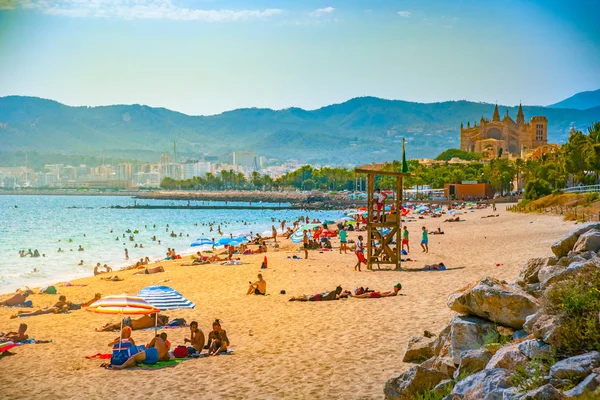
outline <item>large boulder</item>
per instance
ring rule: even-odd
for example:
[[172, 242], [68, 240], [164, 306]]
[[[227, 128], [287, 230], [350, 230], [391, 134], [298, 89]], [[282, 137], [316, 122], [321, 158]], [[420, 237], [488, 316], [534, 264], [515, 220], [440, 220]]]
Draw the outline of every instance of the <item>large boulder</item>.
[[549, 258], [532, 258], [525, 263], [522, 268], [517, 281], [517, 284], [523, 288], [524, 288], [529, 284], [534, 284], [539, 282], [538, 273], [539, 269], [548, 265]]
[[519, 344], [512, 344], [504, 346], [497, 351], [486, 365], [485, 369], [490, 369], [501, 368], [512, 371], [515, 371], [519, 365], [526, 363], [528, 359], [519, 349]]
[[475, 373], [480, 371], [484, 369], [493, 355], [486, 349], [479, 349], [477, 350], [470, 350], [462, 352], [460, 357], [461, 359], [459, 367], [454, 374], [454, 379], [458, 378], [461, 374], [466, 373]]
[[523, 327], [526, 332], [533, 335], [544, 342], [554, 346], [560, 346], [561, 342], [560, 332], [561, 324], [561, 320], [559, 316], [555, 315], [550, 315], [539, 313], [537, 313], [527, 319]]
[[589, 375], [595, 367], [600, 366], [600, 353], [594, 351], [588, 353], [568, 358], [560, 361], [553, 365], [550, 370], [550, 375], [552, 378], [567, 379], [581, 379]]
[[505, 396], [510, 398], [510, 395], [516, 393], [516, 390], [512, 387], [510, 382], [512, 375], [510, 371], [499, 368], [494, 369], [485, 369], [458, 382], [448, 397], [452, 399], [502, 400]]
[[521, 400], [561, 400], [566, 397], [559, 391], [550, 384], [546, 384], [521, 395], [515, 398]]
[[430, 358], [434, 355], [434, 346], [436, 339], [434, 338], [429, 338], [425, 337], [415, 336], [409, 340], [406, 352], [403, 358], [403, 362], [421, 362]]
[[557, 257], [561, 257], [565, 256], [573, 249], [581, 235], [593, 229], [600, 230], [600, 223], [590, 223], [577, 228], [566, 234], [562, 238], [557, 241], [553, 243], [551, 247], [553, 252]]
[[573, 251], [578, 253], [588, 251], [596, 252], [600, 250], [600, 230], [596, 229], [591, 229], [586, 232], [580, 235], [578, 239], [573, 248]]
[[436, 370], [425, 368], [421, 366], [416, 366], [411, 368], [396, 378], [392, 378], [387, 381], [384, 388], [384, 393], [387, 399], [410, 400], [418, 394], [432, 389], [448, 376]]
[[452, 320], [450, 324], [448, 355], [453, 359], [454, 364], [459, 365], [461, 360], [461, 355], [464, 351], [480, 349], [484, 346], [486, 339], [493, 341], [499, 337], [495, 325], [488, 321], [476, 317], [462, 316], [455, 316]]
[[600, 376], [594, 373], [591, 373], [581, 382], [576, 386], [569, 390], [563, 393], [568, 397], [577, 397], [582, 396], [587, 393], [595, 391], [600, 385]]
[[520, 352], [530, 359], [549, 359], [552, 355], [551, 347], [547, 344], [539, 340], [535, 339], [530, 339], [519, 343], [518, 348]]
[[595, 271], [600, 268], [600, 257], [595, 257], [588, 260], [578, 261], [573, 262], [567, 267], [561, 267], [557, 266], [553, 267], [543, 267], [539, 272], [541, 287], [546, 288], [555, 283], [566, 280], [579, 275], [583, 273]]
[[536, 299], [519, 288], [488, 277], [473, 286], [468, 287], [463, 290], [450, 295], [447, 301], [449, 307], [453, 310], [463, 314], [475, 315], [515, 329], [520, 329], [528, 316], [535, 313], [538, 309], [538, 303]]

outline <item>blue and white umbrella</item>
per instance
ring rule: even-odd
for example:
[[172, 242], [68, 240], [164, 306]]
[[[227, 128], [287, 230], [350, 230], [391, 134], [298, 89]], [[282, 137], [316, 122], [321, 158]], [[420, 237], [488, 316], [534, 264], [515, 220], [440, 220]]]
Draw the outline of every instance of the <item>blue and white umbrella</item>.
[[197, 239], [189, 245], [192, 247], [207, 245], [213, 245], [213, 244], [212, 240], [205, 238], [197, 238]]
[[140, 297], [153, 306], [163, 311], [184, 308], [194, 308], [196, 304], [185, 298], [177, 291], [167, 286], [149, 286], [139, 291], [138, 296]]

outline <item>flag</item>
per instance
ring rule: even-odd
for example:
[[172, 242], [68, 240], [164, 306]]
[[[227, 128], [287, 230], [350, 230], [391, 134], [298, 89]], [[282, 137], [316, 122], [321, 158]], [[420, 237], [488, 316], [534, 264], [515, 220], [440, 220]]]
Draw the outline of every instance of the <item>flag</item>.
[[407, 173], [409, 172], [405, 154], [405, 140], [403, 137], [402, 142], [402, 173]]

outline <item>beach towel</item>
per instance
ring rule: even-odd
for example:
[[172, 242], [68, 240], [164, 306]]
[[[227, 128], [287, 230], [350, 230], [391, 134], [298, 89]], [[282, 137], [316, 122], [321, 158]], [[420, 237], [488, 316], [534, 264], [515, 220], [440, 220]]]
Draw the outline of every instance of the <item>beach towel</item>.
[[[191, 358], [200, 358], [209, 357], [209, 354], [207, 353], [196, 353], [189, 356]], [[227, 349], [227, 351], [219, 353], [219, 355], [230, 355], [234, 354], [234, 349]]]
[[156, 369], [158, 368], [171, 367], [175, 366], [180, 363], [185, 361], [189, 359], [185, 358], [181, 358], [183, 359], [174, 359], [166, 361], [160, 361], [154, 364], [138, 364], [137, 367], [142, 369], [147, 368]]
[[97, 354], [90, 356], [84, 356], [84, 358], [89, 359], [110, 359], [112, 356], [112, 354], [105, 354], [97, 353]]

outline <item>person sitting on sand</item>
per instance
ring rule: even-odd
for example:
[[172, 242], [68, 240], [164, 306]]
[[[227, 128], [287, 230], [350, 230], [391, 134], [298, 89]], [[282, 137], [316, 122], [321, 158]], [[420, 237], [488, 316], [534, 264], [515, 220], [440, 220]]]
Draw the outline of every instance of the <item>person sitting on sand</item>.
[[258, 281], [252, 283], [251, 282], [248, 290], [247, 295], [254, 293], [256, 295], [265, 295], [266, 293], [267, 282], [264, 280], [262, 274], [258, 273]]
[[219, 318], [212, 323], [213, 329], [209, 334], [207, 346], [208, 350], [208, 354], [212, 356], [216, 356], [223, 352], [226, 352], [228, 347], [230, 343], [225, 330], [222, 329]]
[[124, 326], [121, 332], [121, 336], [116, 338], [108, 344], [109, 348], [117, 344], [122, 343], [130, 343], [134, 346], [135, 346], [135, 342], [133, 338], [131, 337], [132, 333], [132, 328], [128, 326]]
[[34, 293], [30, 290], [24, 290], [26, 291], [16, 293], [11, 297], [1, 302], [0, 305], [7, 307], [22, 306], [23, 306], [26, 301], [28, 296]]
[[108, 277], [104, 278], [102, 277], [99, 279], [103, 280], [108, 281], [118, 282], [116, 281], [121, 281], [125, 280], [123, 278], [119, 278], [118, 275], [113, 276]]
[[188, 354], [201, 353], [204, 347], [205, 340], [205, 336], [202, 330], [198, 328], [198, 324], [195, 320], [190, 323], [190, 339], [186, 338], [184, 339], [184, 343], [190, 343], [192, 347], [188, 347]]
[[349, 296], [343, 290], [341, 286], [338, 286], [334, 291], [315, 294], [310, 296], [304, 295], [299, 296], [290, 298], [289, 301], [329, 301], [336, 300]]
[[399, 291], [401, 290], [402, 286], [400, 283], [396, 283], [394, 286], [392, 291], [381, 292], [375, 291], [370, 292], [366, 292], [362, 294], [354, 295], [351, 297], [358, 298], [375, 298], [390, 297], [397, 296]]
[[28, 327], [25, 323], [20, 323], [19, 327], [17, 332], [9, 332], [1, 334], [0, 335], [0, 342], [13, 341], [11, 342], [17, 343], [28, 339], [30, 337], [25, 333]]
[[58, 302], [54, 306], [43, 309], [39, 309], [33, 312], [19, 311], [17, 314], [10, 317], [12, 319], [19, 317], [25, 317], [55, 313], [53, 314], [64, 313], [70, 310], [71, 303], [66, 301], [66, 296], [61, 295]]
[[138, 330], [142, 329], [151, 328], [155, 326], [165, 326], [169, 320], [168, 316], [159, 314], [157, 318], [153, 315], [146, 314], [141, 317], [137, 319], [125, 318], [121, 324], [121, 322], [113, 324], [109, 323], [105, 325], [101, 328], [95, 330], [98, 332], [106, 332], [110, 331], [113, 332], [117, 331], [117, 332], [121, 329], [121, 325], [130, 326], [134, 330]]
[[440, 234], [444, 234], [444, 232], [440, 229], [442, 228], [438, 227], [437, 230], [435, 230], [428, 233], [431, 234], [438, 235]]
[[142, 271], [134, 273], [134, 275], [145, 274], [152, 274], [156, 273], [163, 272], [165, 271], [163, 267], [161, 266], [157, 266], [149, 268], [147, 267]]
[[150, 342], [145, 350], [139, 352], [132, 356], [120, 366], [113, 365], [112, 368], [115, 369], [120, 370], [133, 367], [138, 363], [142, 363], [148, 365], [153, 365], [160, 361], [165, 361], [170, 359], [168, 348], [164, 340], [159, 335]]
[[[105, 273], [112, 272], [112, 268], [108, 267], [106, 264], [102, 267], [99, 262], [94, 269], [94, 275], [97, 275]], [[100, 271], [103, 267], [104, 271]]]

